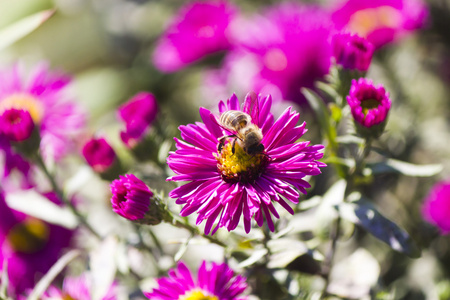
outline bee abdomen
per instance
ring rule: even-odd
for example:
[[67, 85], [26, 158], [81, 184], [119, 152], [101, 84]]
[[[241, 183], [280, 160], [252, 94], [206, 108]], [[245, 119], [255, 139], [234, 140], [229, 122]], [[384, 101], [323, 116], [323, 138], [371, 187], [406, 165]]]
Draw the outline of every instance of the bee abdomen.
[[233, 129], [237, 131], [246, 126], [251, 121], [251, 117], [247, 114], [240, 111], [234, 110], [230, 110], [225, 112], [220, 116], [220, 123], [228, 128]]

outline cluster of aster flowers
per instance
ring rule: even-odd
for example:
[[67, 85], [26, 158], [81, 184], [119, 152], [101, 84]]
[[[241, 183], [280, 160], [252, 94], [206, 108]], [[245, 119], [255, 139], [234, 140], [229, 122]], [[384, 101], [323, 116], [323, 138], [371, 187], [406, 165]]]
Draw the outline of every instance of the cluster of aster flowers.
[[[244, 17], [235, 6], [223, 0], [211, 1], [195, 1], [183, 6], [156, 44], [152, 59], [154, 65], [162, 72], [174, 72], [217, 52], [224, 53], [221, 69], [212, 72], [220, 85], [250, 91], [241, 104], [236, 94], [218, 104], [218, 112], [201, 107], [199, 111], [201, 122], [179, 126], [181, 138], [174, 138], [175, 149], [167, 154], [168, 169], [160, 170], [166, 180], [175, 186], [164, 200], [150, 187], [152, 182], [130, 166], [127, 175], [121, 165], [120, 154], [106, 136], [89, 133], [81, 146], [75, 142], [84, 126], [86, 116], [66, 91], [71, 79], [66, 75], [50, 71], [46, 65], [38, 66], [26, 80], [19, 65], [0, 73], [0, 150], [2, 154], [4, 171], [0, 179], [3, 185], [11, 173], [18, 170], [24, 179], [21, 186], [31, 187], [57, 206], [68, 206], [83, 226], [102, 239], [72, 203], [46, 166], [46, 161], [60, 160], [73, 148], [77, 148], [86, 162], [101, 178], [110, 181], [110, 210], [121, 217], [140, 225], [157, 225], [163, 221], [190, 230], [191, 236], [199, 234], [220, 246], [225, 244], [213, 236], [221, 227], [231, 232], [241, 226], [247, 235], [255, 224], [273, 231], [277, 230], [280, 207], [292, 215], [296, 212], [295, 207], [311, 185], [308, 177], [319, 175], [326, 165], [322, 160], [325, 146], [305, 140], [306, 122], [300, 122], [300, 115], [291, 105], [276, 117], [273, 112], [273, 102], [286, 98], [305, 106], [305, 97], [301, 92], [302, 88], [315, 88], [316, 80], [324, 80], [334, 66], [352, 75], [342, 89], [358, 134], [368, 141], [380, 137], [384, 130], [392, 103], [388, 93], [383, 86], [365, 78], [376, 50], [424, 24], [427, 13], [421, 1], [349, 1], [331, 11], [319, 6], [295, 3], [276, 4], [256, 15]], [[18, 297], [29, 292], [69, 246], [75, 231], [30, 216], [9, 207], [4, 194], [10, 191], [0, 186], [0, 239], [1, 243], [0, 270], [9, 277], [8, 294]], [[248, 286], [244, 275], [236, 275], [229, 264], [202, 261], [196, 277], [182, 261], [164, 277], [157, 280], [155, 289], [143, 293], [150, 300], [245, 300]], [[152, 93], [141, 91], [117, 108], [117, 118], [123, 125], [118, 137], [137, 162], [137, 149], [145, 148], [146, 154], [153, 150], [145, 144], [159, 111], [158, 102]], [[77, 278], [65, 277], [60, 288], [53, 284], [41, 295], [43, 299], [92, 299], [94, 290], [88, 272]], [[447, 220], [449, 184], [441, 183], [432, 189], [422, 210], [426, 219], [446, 233], [450, 232]], [[55, 192], [42, 194], [39, 185], [29, 177], [35, 167], [41, 168]], [[117, 299], [117, 282], [113, 281], [102, 299]], [[149, 230], [158, 251], [151, 251], [157, 266], [161, 248], [154, 234]], [[173, 204], [180, 205], [180, 222], [169, 210]], [[204, 234], [196, 227], [189, 224], [189, 216], [195, 214], [195, 226], [204, 225]], [[144, 239], [138, 234], [140, 247], [146, 247]]]
[[[283, 99], [304, 103], [304, 98], [300, 91], [302, 87], [312, 88], [315, 80], [321, 80], [328, 74], [332, 57], [342, 66], [363, 71], [367, 70], [373, 51], [404, 36], [408, 33], [424, 26], [428, 12], [423, 2], [419, 0], [371, 1], [345, 1], [328, 9], [318, 6], [291, 2], [276, 4], [257, 15], [248, 17], [243, 15], [234, 7], [225, 1], [194, 1], [183, 7], [174, 18], [159, 41], [153, 55], [153, 62], [158, 69], [164, 72], [178, 70], [209, 54], [223, 50], [227, 51], [220, 69], [207, 72], [207, 86], [214, 86], [216, 90], [235, 90], [244, 91], [253, 90], [264, 95], [271, 94], [276, 100]], [[330, 37], [335, 36], [335, 30], [351, 34], [351, 38], [338, 36], [330, 45]], [[354, 37], [355, 33], [359, 38]]]

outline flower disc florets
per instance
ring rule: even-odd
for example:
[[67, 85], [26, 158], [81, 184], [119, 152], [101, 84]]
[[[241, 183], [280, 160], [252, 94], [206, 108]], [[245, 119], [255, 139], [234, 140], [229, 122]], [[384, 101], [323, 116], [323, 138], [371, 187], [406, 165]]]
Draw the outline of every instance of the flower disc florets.
[[[245, 232], [250, 232], [252, 217], [260, 227], [266, 221], [270, 230], [275, 229], [271, 215], [280, 218], [273, 203], [277, 202], [293, 215], [293, 210], [285, 200], [298, 204], [300, 193], [305, 193], [310, 184], [303, 179], [308, 175], [317, 175], [325, 164], [317, 161], [324, 155], [320, 152], [322, 145], [309, 146], [309, 141], [297, 142], [306, 131], [305, 124], [297, 125], [300, 115], [287, 108], [276, 122], [270, 112], [272, 103], [271, 96], [263, 98], [249, 92], [241, 109], [238, 98], [234, 95], [225, 103], [221, 101], [219, 105], [220, 114], [229, 111], [235, 111], [234, 116], [244, 113], [246, 121], [249, 117], [252, 124], [261, 130], [263, 153], [247, 154], [239, 144], [245, 140], [244, 132], [232, 132], [220, 122], [219, 116], [204, 108], [199, 109], [203, 123], [198, 122], [194, 125], [180, 126], [181, 136], [184, 141], [176, 139], [177, 150], [168, 157], [168, 165], [175, 172], [175, 176], [168, 178], [169, 181], [189, 181], [184, 185], [179, 187], [170, 192], [169, 196], [176, 199], [176, 204], [185, 204], [180, 214], [185, 217], [197, 211], [197, 225], [206, 219], [205, 234], [213, 233], [220, 227], [226, 227], [229, 231], [236, 228], [243, 215]], [[217, 150], [224, 136], [240, 135], [239, 141], [234, 142], [231, 136], [218, 154]], [[218, 224], [211, 230], [218, 217]]]
[[217, 159], [218, 163], [217, 166], [222, 178], [226, 182], [235, 183], [239, 182], [244, 183], [252, 183], [262, 174], [269, 160], [268, 156], [264, 153], [251, 155], [247, 153], [236, 143], [234, 147], [234, 154], [233, 151], [233, 143], [229, 142], [218, 154]]

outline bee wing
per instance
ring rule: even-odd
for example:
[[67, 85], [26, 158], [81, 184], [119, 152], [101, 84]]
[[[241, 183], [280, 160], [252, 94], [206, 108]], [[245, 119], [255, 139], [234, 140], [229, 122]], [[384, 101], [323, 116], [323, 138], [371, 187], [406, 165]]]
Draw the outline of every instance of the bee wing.
[[222, 125], [219, 119], [216, 115], [212, 114], [210, 116], [211, 120], [217, 124], [225, 133], [224, 135], [228, 135], [230, 133], [236, 135], [238, 135], [237, 131], [236, 131], [232, 128], [227, 127], [227, 126]]
[[250, 115], [252, 120], [252, 123], [259, 127], [259, 104], [258, 97], [256, 93], [252, 91], [247, 94], [244, 101], [242, 111]]

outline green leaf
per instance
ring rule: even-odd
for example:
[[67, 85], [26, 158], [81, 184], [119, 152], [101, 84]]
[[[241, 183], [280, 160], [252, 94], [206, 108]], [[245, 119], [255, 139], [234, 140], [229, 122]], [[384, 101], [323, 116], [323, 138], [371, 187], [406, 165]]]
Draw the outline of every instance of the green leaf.
[[337, 135], [335, 126], [332, 126], [330, 120], [331, 116], [328, 108], [325, 104], [322, 98], [315, 92], [310, 89], [302, 88], [302, 92], [305, 96], [312, 109], [316, 115], [324, 135], [325, 135], [333, 151], [336, 151], [337, 149], [336, 137]]
[[51, 9], [52, 10], [45, 10], [29, 16], [24, 18], [1, 30], [0, 31], [0, 50], [4, 49], [30, 33], [40, 26], [54, 14], [55, 10]]
[[405, 254], [411, 257], [416, 258], [420, 256], [421, 252], [407, 232], [401, 228], [396, 224], [383, 216], [374, 206], [372, 203], [362, 198], [358, 200], [350, 203], [345, 202], [340, 204], [336, 207], [342, 218], [362, 227], [374, 236], [389, 245], [392, 249]]
[[385, 160], [387, 161], [366, 165], [371, 169], [373, 174], [398, 173], [409, 176], [420, 177], [428, 177], [433, 176], [441, 172], [443, 168], [441, 164], [418, 165], [405, 162], [393, 159]]

